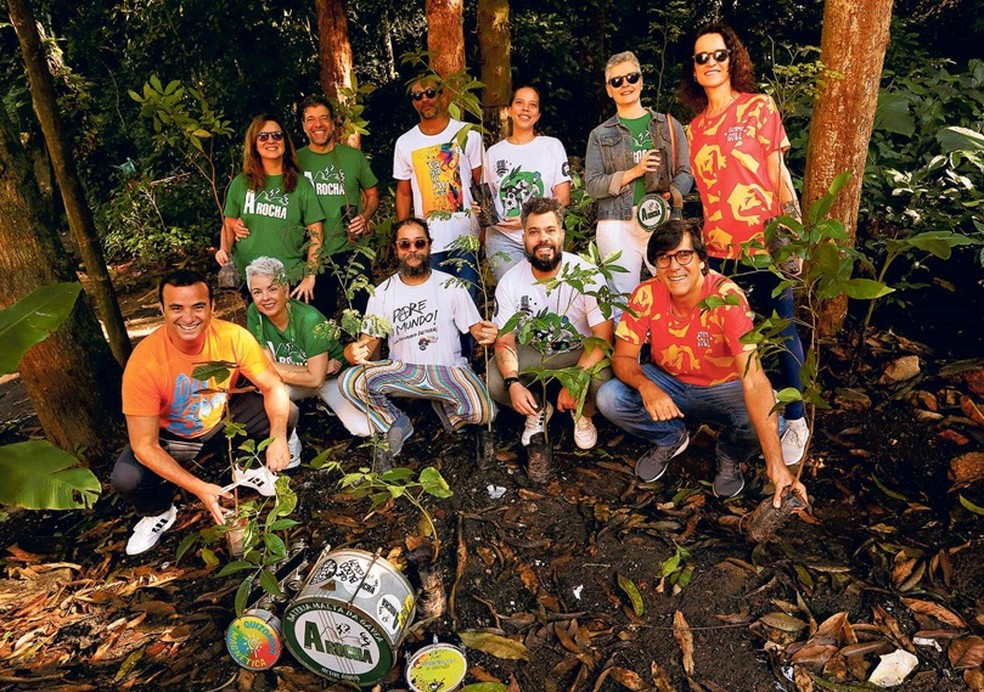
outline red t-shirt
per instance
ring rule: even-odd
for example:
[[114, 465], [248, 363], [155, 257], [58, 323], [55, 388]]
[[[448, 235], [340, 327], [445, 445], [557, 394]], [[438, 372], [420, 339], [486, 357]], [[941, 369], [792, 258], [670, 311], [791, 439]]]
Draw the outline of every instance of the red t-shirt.
[[[242, 327], [227, 321], [211, 319], [202, 351], [194, 355], [187, 355], [176, 348], [167, 337], [166, 327], [160, 327], [137, 345], [127, 363], [123, 376], [122, 390], [123, 414], [130, 416], [158, 416], [160, 428], [180, 437], [196, 438], [206, 434], [221, 421], [226, 394], [222, 392], [202, 392], [208, 389], [228, 388], [234, 385], [240, 372], [252, 381], [270, 366], [269, 359], [255, 339]], [[236, 363], [237, 367], [228, 379], [220, 382], [213, 378], [206, 382], [194, 379], [191, 374], [200, 364], [219, 360]]]
[[711, 296], [725, 297], [731, 294], [739, 296], [738, 305], [725, 305], [705, 310], [699, 305], [688, 315], [680, 317], [672, 312], [669, 290], [657, 279], [650, 279], [640, 284], [633, 293], [616, 331], [616, 337], [641, 346], [649, 335], [652, 361], [667, 373], [685, 383], [700, 386], [710, 386], [740, 379], [742, 374], [735, 355], [755, 349], [754, 345], [741, 344], [740, 337], [753, 328], [752, 314], [744, 294], [736, 284], [719, 273], [711, 271], [705, 276], [701, 301]]
[[692, 169], [703, 206], [704, 220], [703, 233], [709, 256], [720, 258], [739, 258], [742, 254], [740, 245], [757, 237], [761, 240], [766, 220], [779, 214], [776, 187], [768, 180], [767, 159], [772, 153], [789, 149], [789, 143], [774, 101], [768, 95], [743, 93], [721, 114], [711, 117], [701, 113], [691, 122], [688, 131]]

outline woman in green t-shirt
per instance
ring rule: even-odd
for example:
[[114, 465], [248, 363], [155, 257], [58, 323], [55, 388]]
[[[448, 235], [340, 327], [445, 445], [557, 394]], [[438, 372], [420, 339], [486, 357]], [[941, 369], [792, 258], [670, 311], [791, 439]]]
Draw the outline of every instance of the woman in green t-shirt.
[[285, 264], [289, 280], [294, 286], [290, 296], [308, 302], [313, 298], [319, 249], [322, 245], [324, 216], [310, 181], [302, 175], [293, 143], [279, 118], [263, 113], [253, 118], [245, 134], [242, 172], [233, 179], [227, 192], [220, 246], [214, 257], [221, 266], [233, 261], [241, 276], [250, 262], [260, 256], [274, 257]]

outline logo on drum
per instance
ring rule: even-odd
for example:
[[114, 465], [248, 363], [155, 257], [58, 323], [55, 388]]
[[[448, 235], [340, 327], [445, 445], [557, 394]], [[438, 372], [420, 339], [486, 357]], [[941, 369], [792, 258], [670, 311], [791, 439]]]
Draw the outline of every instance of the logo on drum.
[[650, 232], [654, 230], [664, 223], [669, 218], [669, 206], [665, 199], [659, 194], [647, 194], [640, 201], [637, 208], [637, 220], [640, 226], [646, 231]]
[[336, 574], [337, 568], [337, 563], [333, 560], [329, 559], [324, 562], [317, 570], [311, 579], [311, 584], [319, 584], [329, 580]]
[[[304, 637], [303, 648], [309, 651], [314, 650], [321, 654], [333, 655], [350, 660], [372, 664], [373, 662], [371, 652], [366, 648], [322, 638], [318, 624], [308, 620], [304, 625]], [[370, 640], [363, 645], [368, 647]]]

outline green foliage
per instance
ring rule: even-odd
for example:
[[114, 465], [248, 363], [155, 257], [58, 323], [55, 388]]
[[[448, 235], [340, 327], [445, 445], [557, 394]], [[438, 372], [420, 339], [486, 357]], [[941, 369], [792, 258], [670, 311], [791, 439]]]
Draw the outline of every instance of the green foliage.
[[337, 140], [343, 140], [354, 134], [369, 135], [368, 122], [364, 116], [365, 107], [364, 100], [377, 88], [371, 84], [359, 84], [358, 79], [353, 74], [352, 79], [352, 86], [341, 89], [339, 94], [340, 98], [331, 100], [332, 110], [339, 122]]
[[663, 589], [663, 585], [666, 581], [672, 586], [673, 594], [677, 594], [691, 582], [693, 575], [693, 565], [690, 560], [691, 554], [684, 548], [675, 544], [675, 553], [661, 563], [659, 572], [660, 582], [659, 590]]
[[[30, 441], [0, 446], [0, 473], [5, 481], [0, 484], [0, 504], [17, 506], [29, 509], [78, 509], [91, 507], [99, 497], [102, 485], [89, 469], [81, 467], [75, 457], [45, 441]], [[81, 290], [81, 284], [73, 282], [55, 284], [37, 289], [0, 313], [0, 375], [15, 372], [25, 352], [45, 339], [61, 325], [70, 314]]]
[[212, 137], [226, 137], [231, 135], [230, 121], [224, 119], [222, 112], [213, 109], [200, 90], [183, 86], [179, 80], [172, 80], [165, 86], [156, 75], [152, 75], [140, 94], [130, 89], [129, 96], [141, 106], [140, 115], [152, 120], [156, 141], [159, 145], [183, 150], [189, 147], [206, 156], [205, 146]]

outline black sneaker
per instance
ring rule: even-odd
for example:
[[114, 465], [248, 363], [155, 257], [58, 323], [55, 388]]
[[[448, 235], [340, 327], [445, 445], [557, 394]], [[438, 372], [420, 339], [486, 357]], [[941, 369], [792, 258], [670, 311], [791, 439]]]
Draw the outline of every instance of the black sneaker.
[[718, 466], [718, 471], [713, 482], [713, 491], [716, 496], [722, 498], [729, 498], [738, 495], [742, 490], [744, 486], [744, 480], [740, 465], [741, 464], [723, 455], [719, 455], [717, 460]]
[[659, 479], [665, 472], [671, 459], [684, 452], [689, 444], [689, 433], [686, 433], [680, 445], [664, 447], [655, 446], [645, 453], [637, 460], [635, 470], [637, 476], [645, 482], [651, 482]]

